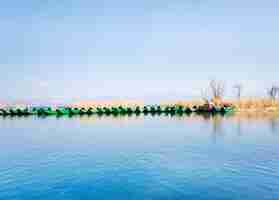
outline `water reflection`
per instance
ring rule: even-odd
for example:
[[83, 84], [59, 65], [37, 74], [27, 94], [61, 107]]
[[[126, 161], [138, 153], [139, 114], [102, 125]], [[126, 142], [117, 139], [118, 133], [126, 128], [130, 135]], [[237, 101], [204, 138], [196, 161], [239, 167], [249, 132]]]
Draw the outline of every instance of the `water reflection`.
[[[84, 194], [85, 199], [140, 199], [203, 199], [246, 199], [248, 190], [250, 199], [263, 200], [262, 196], [271, 197], [266, 199], [276, 199], [279, 195], [278, 191], [279, 143], [278, 130], [279, 126], [279, 114], [273, 113], [236, 113], [232, 115], [174, 115], [153, 115], [109, 116], [101, 115], [65, 117], [10, 117], [0, 118], [1, 147], [0, 158], [0, 199], [83, 199], [79, 194]], [[178, 191], [182, 196], [177, 196]]]
[[278, 118], [274, 119], [275, 118], [271, 118], [270, 121], [271, 132], [275, 134], [279, 134], [279, 122]]
[[228, 118], [230, 120], [236, 121], [237, 123], [237, 131], [239, 135], [242, 135], [242, 124], [245, 123], [257, 123], [266, 122], [268, 125], [271, 133], [278, 134], [279, 132], [279, 113], [277, 112], [243, 112], [241, 113], [236, 113]]
[[92, 115], [70, 116], [42, 116], [38, 117], [30, 116], [10, 116], [0, 117], [0, 121], [3, 120], [26, 120], [31, 118], [35, 118], [39, 120], [51, 119], [62, 120], [72, 120], [79, 121], [82, 123], [123, 123], [127, 124], [132, 123], [142, 123], [146, 120], [157, 119], [165, 121], [180, 121], [189, 123], [194, 122], [202, 122], [210, 125], [212, 134], [215, 142], [217, 137], [224, 137], [226, 129], [224, 127], [224, 123], [229, 122], [233, 122], [236, 126], [236, 132], [238, 136], [243, 135], [243, 125], [247, 123], [258, 123], [263, 122], [268, 124], [271, 133], [278, 135], [279, 133], [279, 113], [275, 112], [238, 112], [240, 113], [227, 114], [227, 115], [204, 113], [206, 114], [196, 114], [194, 113], [177, 115], [179, 114], [164, 114], [166, 113], [158, 114], [141, 114], [119, 115]]
[[238, 136], [241, 136], [242, 134], [242, 121], [239, 117], [237, 120], [237, 132]]
[[223, 117], [219, 115], [216, 115], [212, 117], [212, 127], [213, 141], [216, 142], [217, 138], [223, 137], [224, 135], [224, 131], [222, 127], [223, 127]]

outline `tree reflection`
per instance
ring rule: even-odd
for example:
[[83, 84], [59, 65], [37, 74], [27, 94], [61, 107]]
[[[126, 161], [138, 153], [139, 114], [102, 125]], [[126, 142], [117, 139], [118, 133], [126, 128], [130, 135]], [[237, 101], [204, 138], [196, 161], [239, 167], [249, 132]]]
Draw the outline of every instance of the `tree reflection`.
[[212, 133], [213, 141], [216, 142], [218, 137], [223, 137], [224, 135], [223, 127], [223, 123], [224, 117], [220, 115], [213, 115], [212, 118]]
[[279, 134], [279, 120], [276, 118], [270, 118], [269, 122], [270, 126], [270, 129], [272, 134], [277, 134], [275, 135]]
[[241, 136], [242, 134], [242, 121], [239, 117], [237, 120], [237, 132], [238, 136]]

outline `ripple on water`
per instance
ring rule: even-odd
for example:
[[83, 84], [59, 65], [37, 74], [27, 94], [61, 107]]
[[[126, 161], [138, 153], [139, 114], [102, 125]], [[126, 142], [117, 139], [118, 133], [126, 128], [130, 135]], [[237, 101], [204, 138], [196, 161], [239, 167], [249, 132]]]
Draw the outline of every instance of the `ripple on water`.
[[[227, 120], [221, 133], [211, 131], [210, 127], [216, 125], [210, 119], [206, 122], [200, 119], [192, 124], [184, 121], [189, 119], [169, 120], [160, 120], [160, 118], [152, 118], [143, 123], [125, 123], [125, 126], [118, 126], [118, 121], [102, 123], [101, 119], [91, 124], [87, 122], [84, 126], [76, 120], [74, 125], [67, 120], [60, 120], [58, 127], [55, 120], [48, 120], [46, 125], [51, 127], [51, 133], [46, 129], [38, 129], [40, 121], [28, 121], [28, 126], [24, 127], [24, 123], [18, 124], [15, 119], [11, 124], [6, 120], [0, 144], [3, 149], [0, 153], [0, 199], [63, 199], [195, 199], [221, 199], [240, 200], [244, 199], [263, 200], [276, 200], [279, 195], [279, 141], [277, 135], [271, 134], [264, 120], [255, 130], [255, 125], [244, 121], [245, 131], [244, 135], [235, 134], [234, 130], [235, 124]], [[21, 128], [25, 129], [24, 135], [20, 133]], [[11, 144], [6, 146], [5, 139]]]

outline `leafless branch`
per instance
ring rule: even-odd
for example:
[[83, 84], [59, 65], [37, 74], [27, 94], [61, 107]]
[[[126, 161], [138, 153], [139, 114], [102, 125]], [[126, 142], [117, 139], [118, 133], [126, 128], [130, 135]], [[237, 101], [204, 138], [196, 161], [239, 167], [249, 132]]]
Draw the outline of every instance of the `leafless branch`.
[[215, 80], [211, 80], [209, 84], [209, 86], [213, 99], [222, 99], [225, 93], [225, 83], [222, 81]]
[[243, 85], [239, 83], [235, 85], [234, 86], [234, 87], [237, 91], [237, 98], [240, 99], [241, 97], [242, 92], [243, 88]]
[[268, 88], [267, 93], [270, 98], [274, 100], [277, 98], [279, 98], [279, 87], [274, 85], [270, 88]]

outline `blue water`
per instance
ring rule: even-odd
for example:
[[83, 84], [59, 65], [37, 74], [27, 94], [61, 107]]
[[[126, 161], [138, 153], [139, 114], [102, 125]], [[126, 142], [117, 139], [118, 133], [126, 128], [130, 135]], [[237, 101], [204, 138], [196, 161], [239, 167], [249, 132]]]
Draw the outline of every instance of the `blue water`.
[[215, 118], [189, 117], [142, 116], [115, 118], [111, 117], [53, 118], [40, 119], [35, 117], [21, 118], [0, 118], [0, 200], [41, 200], [101, 199], [138, 200], [185, 199], [206, 200], [210, 199], [219, 200], [275, 200], [279, 198], [279, 121], [275, 118], [251, 118], [219, 117]]

